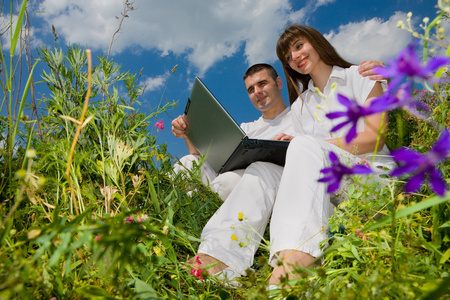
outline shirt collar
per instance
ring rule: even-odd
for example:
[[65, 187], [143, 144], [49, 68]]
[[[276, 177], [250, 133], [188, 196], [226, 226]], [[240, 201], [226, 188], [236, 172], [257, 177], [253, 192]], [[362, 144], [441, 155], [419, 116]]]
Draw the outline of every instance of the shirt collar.
[[[331, 74], [327, 84], [329, 83], [331, 78], [334, 78], [344, 80], [346, 79], [345, 69], [341, 67], [337, 66], [333, 66]], [[312, 80], [311, 79], [308, 83], [308, 90], [312, 92], [316, 93], [315, 87]]]
[[273, 119], [266, 119], [262, 116], [261, 115], [262, 120], [266, 121], [267, 122], [272, 122], [276, 120], [284, 117], [291, 109], [290, 105], [289, 107], [288, 105], [285, 110], [284, 110]]

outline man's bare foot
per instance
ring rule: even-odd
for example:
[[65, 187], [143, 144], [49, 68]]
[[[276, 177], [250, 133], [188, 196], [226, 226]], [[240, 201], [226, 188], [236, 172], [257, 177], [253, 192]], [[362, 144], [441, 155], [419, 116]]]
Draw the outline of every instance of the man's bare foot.
[[199, 253], [198, 255], [188, 260], [185, 264], [189, 267], [196, 270], [201, 269], [205, 269], [208, 273], [209, 275], [213, 275], [223, 270], [228, 267], [227, 265], [211, 256], [207, 255], [208, 254]]

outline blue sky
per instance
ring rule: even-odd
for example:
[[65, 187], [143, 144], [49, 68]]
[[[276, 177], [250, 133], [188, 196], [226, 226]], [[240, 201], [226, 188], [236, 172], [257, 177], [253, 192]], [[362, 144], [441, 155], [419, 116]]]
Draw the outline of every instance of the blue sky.
[[[134, 9], [129, 11], [112, 47], [111, 58], [125, 69], [138, 74], [143, 67], [141, 84], [147, 86], [145, 94], [141, 98], [142, 106], [136, 108], [148, 114], [161, 101], [178, 101], [178, 106], [167, 113], [159, 115], [155, 121], [163, 120], [166, 128], [155, 133], [158, 137], [157, 142], [167, 144], [168, 151], [176, 157], [186, 154], [184, 142], [173, 137], [170, 130], [170, 121], [182, 113], [195, 76], [199, 76], [235, 119], [238, 123], [256, 119], [261, 115], [250, 103], [243, 84], [242, 75], [251, 64], [262, 62], [273, 64], [284, 81], [282, 69], [275, 55], [275, 44], [280, 33], [288, 23], [298, 23], [314, 27], [326, 36], [344, 58], [357, 64], [364, 60], [373, 59], [386, 61], [412, 41], [411, 33], [396, 27], [398, 20], [406, 21], [408, 12], [412, 12], [412, 27], [422, 33], [420, 26], [424, 17], [435, 18], [437, 9], [437, 1], [431, 0], [290, 0], [141, 0], [135, 0], [132, 5]], [[78, 45], [91, 49], [94, 56], [107, 53], [112, 36], [119, 26], [120, 17], [123, 10], [123, 0], [30, 0], [28, 11], [32, 28], [31, 40], [34, 47], [44, 44], [50, 46]], [[9, 20], [9, 3], [4, 3], [0, 20], [1, 29]], [[52, 24], [55, 28], [59, 41], [53, 41]], [[3, 51], [9, 46], [2, 36]], [[171, 69], [178, 64], [176, 72], [170, 77]], [[449, 31], [450, 27], [447, 20], [443, 26]], [[283, 88], [286, 101], [288, 92]], [[46, 86], [37, 86], [44, 91]]]

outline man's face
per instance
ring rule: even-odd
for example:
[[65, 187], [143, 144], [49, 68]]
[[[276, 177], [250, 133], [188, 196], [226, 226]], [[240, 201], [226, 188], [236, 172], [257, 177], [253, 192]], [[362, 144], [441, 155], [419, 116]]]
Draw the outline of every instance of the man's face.
[[279, 76], [276, 81], [268, 74], [267, 70], [264, 69], [247, 77], [244, 82], [250, 99], [252, 103], [259, 111], [263, 112], [267, 112], [274, 107], [283, 103], [282, 95], [281, 92], [282, 82]]

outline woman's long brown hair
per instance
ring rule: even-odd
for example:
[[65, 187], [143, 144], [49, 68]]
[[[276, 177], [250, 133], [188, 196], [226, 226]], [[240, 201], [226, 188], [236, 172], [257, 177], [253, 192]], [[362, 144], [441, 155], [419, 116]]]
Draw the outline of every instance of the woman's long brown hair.
[[[290, 67], [286, 57], [292, 45], [298, 38], [303, 37], [309, 42], [318, 53], [320, 58], [325, 64], [333, 66], [335, 65], [344, 68], [349, 68], [352, 64], [343, 59], [323, 35], [315, 29], [310, 27], [296, 24], [293, 24], [286, 28], [279, 38], [276, 46], [277, 55], [282, 64], [286, 78], [290, 104], [292, 104], [299, 96], [303, 90], [307, 88], [308, 83], [311, 78], [310, 75], [304, 75], [295, 71]], [[300, 82], [302, 86], [302, 90], [298, 87]]]

